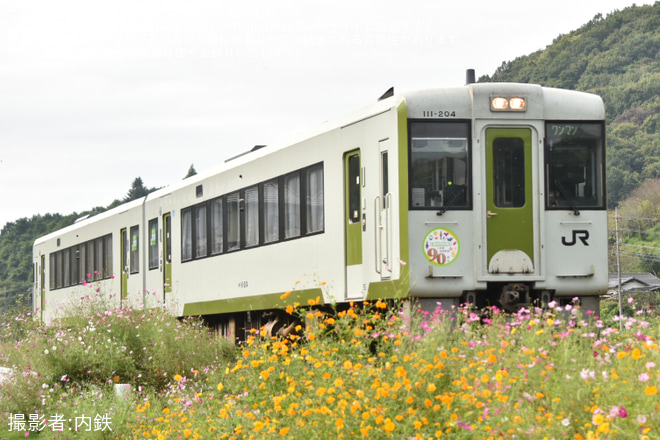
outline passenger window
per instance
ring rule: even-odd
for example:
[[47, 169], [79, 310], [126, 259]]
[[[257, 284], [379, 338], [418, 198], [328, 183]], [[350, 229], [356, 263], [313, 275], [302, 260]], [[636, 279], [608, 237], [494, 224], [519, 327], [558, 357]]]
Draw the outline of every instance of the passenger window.
[[276, 178], [263, 184], [264, 228], [264, 242], [267, 243], [275, 242], [279, 240], [279, 199], [278, 182]]
[[139, 271], [139, 226], [134, 226], [130, 228], [130, 270], [131, 274], [138, 273]]
[[63, 264], [62, 269], [63, 279], [63, 283], [62, 287], [68, 287], [70, 284], [70, 249], [65, 249], [62, 253], [62, 262]]
[[149, 221], [149, 269], [152, 270], [158, 268], [159, 264], [158, 245], [158, 218]]
[[212, 254], [219, 254], [223, 252], [223, 203], [222, 198], [212, 200], [211, 205], [211, 219], [212, 233], [211, 237], [212, 243]]
[[324, 197], [323, 166], [320, 164], [309, 168], [307, 171], [307, 201], [306, 205], [307, 233], [321, 232], [324, 227]]
[[187, 209], [182, 212], [181, 226], [182, 232], [182, 261], [188, 261], [192, 259], [192, 209]]
[[255, 187], [249, 188], [244, 191], [245, 225], [245, 247], [259, 246], [259, 193], [258, 188], [256, 185]]
[[103, 271], [104, 267], [103, 268], [104, 246], [104, 241], [101, 237], [95, 240], [95, 248], [96, 252], [95, 261], [95, 270], [97, 279], [103, 279], [105, 275]]
[[199, 205], [194, 209], [195, 221], [194, 225], [195, 227], [195, 258], [199, 258], [207, 256], [207, 226], [206, 205]]
[[112, 256], [112, 234], [105, 236], [104, 259], [104, 277], [107, 278], [111, 277], [113, 275]]
[[300, 229], [301, 225], [300, 220], [300, 176], [298, 172], [285, 176], [284, 181], [284, 233], [286, 238], [298, 237], [301, 233]]
[[86, 251], [86, 267], [87, 273], [85, 274], [87, 281], [94, 281], [96, 278], [94, 271], [95, 244], [93, 241], [89, 241], [86, 245], [87, 250]]
[[470, 208], [470, 166], [469, 143], [469, 124], [465, 122], [428, 122], [411, 122], [410, 127], [411, 138], [410, 143], [410, 199], [412, 208]]
[[227, 196], [227, 215], [226, 219], [227, 223], [227, 250], [230, 251], [240, 249], [240, 202], [239, 193], [232, 193]]

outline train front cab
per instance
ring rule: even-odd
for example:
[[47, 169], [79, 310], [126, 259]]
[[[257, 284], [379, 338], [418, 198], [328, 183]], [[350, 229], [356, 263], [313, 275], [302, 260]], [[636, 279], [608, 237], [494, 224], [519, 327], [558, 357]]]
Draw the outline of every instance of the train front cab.
[[[433, 310], [439, 304], [445, 308], [467, 302], [481, 307], [492, 305], [511, 311], [555, 300], [563, 305], [578, 297], [583, 309], [598, 312], [599, 296], [607, 287], [606, 218], [604, 180], [604, 108], [598, 96], [518, 84], [481, 84], [455, 90], [450, 97], [445, 90], [442, 102], [450, 102], [449, 118], [439, 118], [429, 105], [439, 107], [440, 103], [427, 98], [419, 104], [409, 102], [409, 145], [411, 294], [424, 309]], [[508, 100], [506, 109], [495, 108], [494, 99], [501, 96]], [[524, 107], [512, 107], [511, 98], [524, 98]]]

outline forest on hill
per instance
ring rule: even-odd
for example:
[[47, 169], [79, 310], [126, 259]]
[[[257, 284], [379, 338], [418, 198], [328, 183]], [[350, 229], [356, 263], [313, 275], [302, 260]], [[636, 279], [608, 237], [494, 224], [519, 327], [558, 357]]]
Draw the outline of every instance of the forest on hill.
[[[641, 240], [638, 245], [653, 253], [660, 245], [660, 231], [656, 222], [649, 224], [636, 223], [641, 215], [648, 220], [660, 217], [660, 202], [643, 194], [654, 194], [648, 188], [660, 188], [660, 140], [657, 133], [660, 121], [660, 1], [651, 6], [634, 6], [603, 16], [599, 14], [582, 27], [568, 34], [559, 36], [545, 49], [504, 62], [491, 76], [487, 75], [478, 78], [480, 82], [494, 81], [536, 83], [546, 86], [578, 90], [598, 94], [604, 98], [607, 109], [607, 146], [608, 204], [610, 208], [619, 206], [631, 216], [623, 227], [630, 230], [630, 240]], [[82, 213], [37, 215], [7, 223], [0, 232], [0, 311], [30, 297], [32, 274], [31, 252], [33, 241], [38, 237], [71, 224], [81, 216], [95, 214], [137, 197], [149, 190], [138, 177], [126, 196], [107, 207], [98, 207]], [[660, 268], [660, 263], [654, 256], [643, 260], [652, 263], [649, 270]], [[646, 270], [646, 266], [638, 266], [636, 256], [632, 256], [629, 267]], [[191, 165], [188, 176], [195, 172]], [[657, 244], [648, 240], [658, 238]]]
[[607, 175], [608, 207], [614, 208], [646, 180], [660, 178], [660, 139], [656, 130], [660, 127], [660, 1], [651, 6], [633, 6], [611, 14], [604, 18], [600, 13], [582, 27], [568, 34], [558, 36], [553, 43], [544, 49], [503, 63], [492, 76], [485, 75], [479, 78], [479, 82], [515, 82], [532, 83], [593, 93], [604, 97], [607, 113]]

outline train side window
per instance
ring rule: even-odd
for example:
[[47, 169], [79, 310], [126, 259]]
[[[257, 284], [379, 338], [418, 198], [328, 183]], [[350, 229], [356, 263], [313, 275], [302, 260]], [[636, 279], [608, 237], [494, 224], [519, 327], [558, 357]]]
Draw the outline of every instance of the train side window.
[[264, 230], [264, 243], [271, 243], [279, 240], [279, 189], [278, 180], [274, 179], [263, 184], [263, 196], [262, 194], [264, 210], [263, 208]]
[[86, 243], [86, 267], [87, 273], [85, 274], [87, 281], [95, 281], [94, 272], [94, 264], [95, 248], [94, 241], [90, 241]]
[[95, 263], [96, 264], [95, 268], [95, 272], [97, 279], [103, 279], [106, 275], [104, 272], [104, 241], [101, 237], [95, 240], [95, 248], [96, 252]]
[[56, 276], [56, 288], [60, 288], [63, 287], [62, 282], [63, 284], [62, 275], [62, 252], [60, 251], [55, 254], [56, 256], [55, 268]]
[[223, 251], [223, 198], [217, 198], [211, 201], [211, 250], [212, 254], [221, 254]]
[[471, 202], [471, 173], [470, 144], [469, 139], [470, 127], [468, 122], [420, 121], [410, 122], [410, 142], [409, 147], [410, 161], [410, 198], [411, 208], [424, 209], [424, 208], [469, 209]]
[[545, 165], [546, 209], [573, 209], [582, 208], [605, 209], [604, 159], [605, 155], [604, 124], [599, 122], [578, 122], [574, 121], [564, 122], [546, 122], [545, 145]]
[[194, 250], [195, 248], [194, 258], [201, 258], [207, 256], [207, 213], [206, 204], [195, 206], [194, 211], [194, 225], [193, 223], [194, 231], [195, 241]]
[[70, 255], [71, 280], [71, 285], [76, 285], [80, 283], [80, 275], [79, 254], [79, 246], [75, 246], [71, 248]]
[[307, 234], [323, 231], [324, 225], [324, 193], [323, 170], [322, 164], [318, 164], [307, 169], [307, 175], [306, 220]]
[[188, 261], [192, 259], [192, 210], [189, 208], [182, 211], [181, 218], [182, 242], [182, 255], [181, 257], [182, 261]]
[[81, 283], [87, 280], [86, 273], [86, 244], [84, 243], [79, 246], [78, 251], [79, 279], [80, 284]]
[[258, 187], [255, 186], [244, 190], [244, 199], [245, 237], [245, 247], [259, 246], [259, 194]]
[[66, 249], [61, 251], [62, 255], [62, 287], [68, 287], [70, 284], [70, 249]]
[[104, 255], [104, 266], [103, 264], [104, 272], [104, 278], [108, 278], [112, 277], [113, 273], [112, 256], [112, 234], [108, 234], [104, 239], [105, 240]]
[[227, 251], [230, 251], [240, 249], [241, 238], [240, 235], [240, 197], [238, 192], [237, 192], [227, 195], [226, 202], [227, 202], [226, 227]]
[[130, 228], [130, 274], [139, 273], [139, 226], [135, 225]]
[[284, 238], [286, 239], [300, 236], [301, 232], [301, 228], [300, 191], [300, 172], [296, 172], [285, 176], [284, 179], [284, 193], [283, 197], [284, 209]]
[[148, 250], [149, 256], [149, 269], [151, 270], [159, 268], [158, 241], [158, 218], [153, 219], [149, 220], [148, 228], [149, 240]]

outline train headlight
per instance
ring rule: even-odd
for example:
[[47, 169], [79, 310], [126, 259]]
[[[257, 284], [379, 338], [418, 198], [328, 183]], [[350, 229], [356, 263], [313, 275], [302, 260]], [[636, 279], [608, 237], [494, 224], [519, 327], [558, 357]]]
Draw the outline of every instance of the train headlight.
[[491, 98], [491, 111], [526, 111], [526, 97], [516, 96], [511, 97], [503, 96], [495, 96]]
[[526, 107], [526, 99], [523, 97], [511, 97], [509, 101], [509, 105], [511, 110], [520, 111], [524, 111]]
[[509, 105], [509, 101], [507, 98], [503, 97], [493, 97], [491, 101], [491, 106], [493, 110], [504, 110], [508, 109]]

